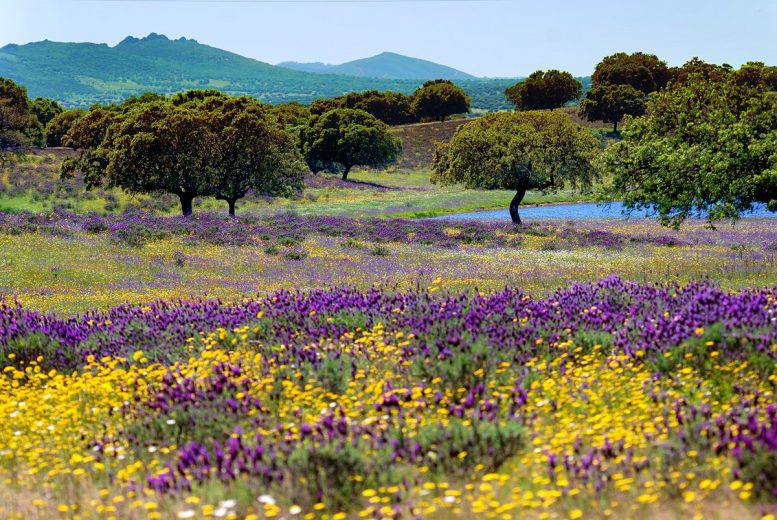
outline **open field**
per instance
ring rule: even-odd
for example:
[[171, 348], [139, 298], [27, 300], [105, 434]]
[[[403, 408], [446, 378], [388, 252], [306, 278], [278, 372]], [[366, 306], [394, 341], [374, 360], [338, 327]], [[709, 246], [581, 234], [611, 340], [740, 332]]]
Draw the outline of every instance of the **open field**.
[[[758, 518], [772, 511], [777, 424], [774, 400], [777, 347], [777, 230], [768, 222], [748, 221], [716, 232], [692, 226], [682, 232], [666, 232], [649, 222], [511, 225], [501, 224], [280, 216], [273, 219], [130, 217], [3, 215], [1, 224], [2, 292], [18, 295], [23, 308], [10, 301], [0, 309], [0, 361], [6, 368], [0, 382], [0, 516], [12, 518], [409, 518], [413, 517], [510, 518]], [[189, 299], [205, 293], [220, 300]]]
[[[355, 170], [351, 175], [351, 182], [341, 182], [337, 176], [324, 174], [307, 176], [305, 191], [290, 199], [275, 199], [250, 196], [238, 202], [238, 212], [265, 215], [294, 210], [301, 214], [416, 218], [487, 209], [506, 208], [514, 193], [506, 191], [478, 191], [432, 185], [429, 180], [430, 171], [427, 167], [407, 172], [391, 169], [387, 171]], [[180, 213], [178, 199], [168, 194], [130, 196], [117, 189], [87, 191], [80, 177], [62, 180], [58, 174], [62, 160], [74, 152], [63, 149], [50, 149], [26, 157], [23, 161], [0, 170], [0, 211], [13, 212], [23, 211], [44, 212], [61, 209], [82, 213], [91, 212], [118, 214], [128, 210], [140, 210], [169, 215]], [[536, 204], [590, 200], [590, 195], [565, 190], [557, 193], [547, 194], [528, 192], [524, 204]], [[226, 204], [211, 198], [195, 198], [195, 211], [226, 211]], [[407, 153], [423, 153], [417, 148], [408, 147]]]

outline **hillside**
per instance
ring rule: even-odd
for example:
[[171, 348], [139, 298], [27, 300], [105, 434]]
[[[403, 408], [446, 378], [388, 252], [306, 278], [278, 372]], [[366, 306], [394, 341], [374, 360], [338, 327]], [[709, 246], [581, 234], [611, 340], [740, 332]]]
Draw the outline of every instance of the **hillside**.
[[[162, 35], [152, 33], [144, 38], [128, 37], [114, 47], [105, 44], [52, 42], [47, 40], [23, 45], [10, 44], [0, 48], [0, 75], [27, 87], [29, 96], [53, 98], [67, 106], [87, 107], [95, 103], [105, 104], [118, 102], [130, 96], [149, 91], [167, 94], [194, 88], [215, 88], [233, 95], [251, 95], [267, 103], [297, 102], [308, 103], [317, 98], [332, 97], [353, 91], [373, 89], [412, 93], [420, 84], [421, 80], [372, 78], [302, 72], [272, 65], [184, 38], [172, 40]], [[460, 80], [459, 85], [470, 93], [475, 109], [496, 110], [508, 106], [503, 91], [513, 80], [475, 80]]]
[[279, 66], [300, 71], [322, 74], [333, 74], [390, 79], [425, 80], [435, 79], [466, 80], [476, 79], [474, 76], [450, 67], [429, 61], [389, 52], [385, 52], [378, 55], [337, 65], [328, 65], [320, 63], [307, 63], [287, 62], [279, 64]]
[[412, 171], [431, 168], [435, 150], [438, 143], [449, 141], [458, 127], [472, 120], [468, 119], [459, 119], [442, 122], [423, 123], [398, 126], [392, 128], [392, 133], [401, 139], [403, 147], [401, 157], [395, 168], [401, 171]]

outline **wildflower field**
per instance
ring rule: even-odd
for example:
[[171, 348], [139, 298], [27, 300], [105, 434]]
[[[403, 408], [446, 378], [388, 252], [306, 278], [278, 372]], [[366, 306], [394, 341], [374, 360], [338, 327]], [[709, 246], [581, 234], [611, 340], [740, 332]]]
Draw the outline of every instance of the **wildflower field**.
[[517, 227], [499, 223], [365, 219], [287, 214], [231, 220], [212, 215], [188, 219], [148, 215], [98, 216], [58, 212], [49, 214], [0, 214], [0, 370], [0, 518], [533, 518], [773, 518], [777, 511], [777, 370], [777, 229], [768, 221], [748, 220], [713, 231], [693, 223], [676, 233], [646, 221], [552, 222]]

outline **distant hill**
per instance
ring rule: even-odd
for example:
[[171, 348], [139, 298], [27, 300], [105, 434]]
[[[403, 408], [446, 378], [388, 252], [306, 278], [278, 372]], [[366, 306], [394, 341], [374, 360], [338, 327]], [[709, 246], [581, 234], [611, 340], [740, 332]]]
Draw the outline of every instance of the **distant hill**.
[[429, 61], [389, 52], [385, 52], [378, 55], [337, 65], [327, 65], [319, 62], [315, 63], [308, 63], [286, 62], [278, 65], [282, 67], [300, 71], [322, 74], [334, 74], [389, 79], [426, 80], [434, 79], [467, 80], [476, 79], [475, 77], [459, 70]]
[[[410, 94], [422, 83], [422, 79], [392, 79], [311, 73], [275, 66], [184, 38], [172, 40], [163, 35], [153, 33], [143, 38], [128, 37], [114, 47], [105, 44], [52, 42], [47, 40], [21, 45], [10, 44], [0, 48], [0, 75], [27, 87], [29, 96], [53, 98], [67, 106], [87, 107], [95, 103], [105, 104], [118, 102], [130, 96], [150, 91], [166, 94], [197, 88], [215, 88], [232, 95], [250, 95], [268, 103], [297, 102], [308, 103], [318, 98], [332, 97], [354, 91], [375, 90], [393, 90]], [[510, 107], [502, 91], [516, 80], [461, 79], [455, 81], [471, 95], [474, 109], [497, 110]]]

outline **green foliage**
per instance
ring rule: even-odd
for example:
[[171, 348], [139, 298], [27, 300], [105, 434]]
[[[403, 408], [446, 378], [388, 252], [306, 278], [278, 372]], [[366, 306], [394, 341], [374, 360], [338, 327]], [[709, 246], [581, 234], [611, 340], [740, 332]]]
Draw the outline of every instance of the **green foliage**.
[[8, 79], [0, 77], [0, 149], [21, 147], [28, 143], [29, 139], [24, 131], [30, 126], [31, 120], [30, 105], [25, 88]]
[[414, 117], [411, 98], [401, 93], [389, 91], [381, 92], [372, 90], [361, 93], [354, 92], [331, 99], [321, 99], [314, 101], [309, 111], [316, 116], [337, 108], [344, 108], [362, 110], [370, 114], [389, 125], [399, 125], [414, 121]]
[[533, 73], [526, 79], [505, 90], [505, 94], [515, 106], [516, 110], [541, 110], [558, 108], [579, 97], [582, 91], [582, 84], [569, 73], [553, 69], [546, 72], [539, 70]]
[[459, 419], [453, 419], [444, 424], [431, 425], [421, 428], [415, 440], [419, 443], [425, 456], [426, 465], [436, 473], [440, 475], [470, 476], [475, 467], [481, 465], [485, 473], [494, 472], [509, 458], [519, 451], [525, 445], [525, 435], [523, 426], [514, 420], [502, 423], [480, 420], [475, 420], [468, 424]]
[[629, 85], [645, 94], [664, 88], [671, 78], [671, 73], [665, 62], [654, 55], [637, 52], [630, 54], [621, 52], [606, 57], [597, 65], [592, 77], [592, 86], [607, 84], [618, 85]]
[[52, 118], [47, 124], [45, 128], [46, 142], [46, 146], [51, 147], [58, 147], [63, 146], [63, 141], [64, 137], [70, 130], [77, 120], [84, 116], [86, 112], [80, 109], [64, 110]]
[[767, 81], [760, 79], [771, 74], [769, 68], [749, 65], [744, 73], [732, 73], [723, 80], [712, 80], [700, 74], [691, 74], [686, 82], [673, 83], [667, 90], [653, 94], [648, 104], [647, 115], [634, 121], [624, 132], [623, 141], [615, 144], [605, 154], [604, 167], [613, 174], [613, 183], [603, 195], [607, 198], [621, 198], [629, 210], [647, 209], [655, 212], [663, 224], [678, 227], [685, 219], [698, 213], [704, 213], [710, 223], [723, 219], [732, 219], [753, 208], [754, 203], [767, 203], [770, 209], [777, 210], [777, 116], [777, 103]]
[[426, 81], [423, 86], [414, 92], [412, 107], [417, 118], [443, 121], [451, 115], [468, 113], [471, 109], [470, 100], [464, 90], [447, 80]]
[[624, 84], [600, 84], [592, 87], [582, 101], [579, 110], [580, 116], [590, 121], [600, 120], [613, 124], [613, 131], [617, 133], [617, 124], [626, 116], [638, 116], [644, 114], [646, 105], [646, 98], [643, 93], [630, 85]]
[[613, 124], [613, 131], [617, 133], [617, 124], [625, 115], [638, 116], [644, 113], [648, 94], [664, 88], [672, 77], [672, 72], [663, 61], [659, 60], [655, 55], [638, 52], [630, 54], [620, 52], [604, 58], [597, 66], [592, 77], [592, 85], [580, 107], [580, 116], [592, 121], [601, 120]]
[[373, 116], [364, 111], [351, 109], [334, 109], [312, 119], [308, 128], [303, 131], [302, 141], [305, 158], [309, 163], [336, 163], [343, 167], [342, 179], [346, 180], [349, 172], [353, 166], [383, 167], [393, 163], [398, 159], [401, 152], [401, 141], [396, 137], [388, 133], [388, 126]]
[[51, 99], [43, 98], [38, 97], [31, 102], [31, 111], [41, 126], [45, 128], [50, 121], [64, 110], [57, 102]]
[[210, 128], [218, 137], [217, 154], [215, 168], [218, 176], [214, 193], [217, 199], [227, 201], [230, 215], [235, 215], [235, 201], [244, 197], [250, 191], [256, 194], [268, 196], [289, 196], [302, 189], [304, 166], [295, 140], [277, 121], [273, 112], [251, 98], [246, 97], [232, 98], [216, 93], [198, 98], [190, 92], [188, 97], [193, 100], [182, 104], [194, 108], [207, 116]]

